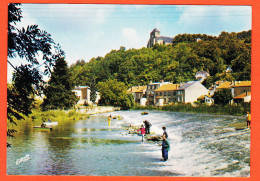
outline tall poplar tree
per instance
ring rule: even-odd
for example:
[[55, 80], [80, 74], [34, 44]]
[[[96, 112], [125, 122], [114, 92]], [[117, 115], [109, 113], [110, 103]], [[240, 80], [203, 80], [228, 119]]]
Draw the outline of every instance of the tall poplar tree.
[[73, 107], [76, 103], [78, 99], [77, 100], [76, 94], [72, 92], [73, 86], [71, 79], [71, 75], [68, 69], [68, 67], [67, 62], [63, 59], [65, 58], [58, 58], [55, 64], [53, 72], [51, 73], [51, 77], [48, 83], [48, 86], [44, 89], [44, 93], [45, 97], [42, 106], [44, 110], [55, 109], [69, 109]]

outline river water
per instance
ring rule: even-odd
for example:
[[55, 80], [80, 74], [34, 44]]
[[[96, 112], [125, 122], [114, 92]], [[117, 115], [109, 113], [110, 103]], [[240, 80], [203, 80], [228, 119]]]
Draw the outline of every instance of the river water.
[[[250, 130], [246, 129], [242, 130], [237, 130], [228, 126], [232, 123], [237, 123], [246, 121], [241, 117], [202, 114], [148, 111], [149, 115], [140, 115], [141, 111], [117, 111], [117, 112], [92, 115], [89, 119], [62, 123], [55, 127], [52, 131], [34, 130], [31, 124], [24, 124], [20, 135], [8, 140], [13, 146], [7, 149], [7, 175], [80, 175], [103, 176], [166, 176], [233, 177], [250, 177]], [[161, 126], [166, 126], [169, 137], [171, 148], [169, 152], [169, 160], [165, 162], [160, 161], [161, 155], [161, 149], [158, 142], [148, 142], [140, 143], [141, 137], [135, 134], [126, 134], [129, 132], [123, 127], [126, 125], [140, 125], [146, 119], [152, 123], [151, 132], [158, 134], [162, 134]], [[113, 119], [110, 128], [107, 124], [107, 118], [110, 114], [121, 117], [121, 120]]]

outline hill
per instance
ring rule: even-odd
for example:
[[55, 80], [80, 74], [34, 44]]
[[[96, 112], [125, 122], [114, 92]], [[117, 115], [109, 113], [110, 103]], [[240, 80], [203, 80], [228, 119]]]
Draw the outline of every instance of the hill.
[[[152, 81], [157, 81], [161, 80], [170, 81], [176, 83], [194, 80], [195, 73], [200, 70], [205, 70], [211, 75], [210, 82], [217, 80], [251, 80], [251, 30], [237, 33], [232, 32], [232, 33], [223, 32], [218, 36], [212, 36], [197, 34], [187, 34], [177, 35], [173, 41], [173, 45], [156, 45], [151, 48], [132, 49], [126, 50], [122, 49], [118, 50], [113, 50], [104, 57], [99, 57], [93, 58], [88, 62], [81, 60], [70, 66], [70, 71], [73, 76], [73, 83], [76, 85], [90, 85], [93, 80], [97, 83], [102, 82], [108, 79], [116, 79], [120, 82], [124, 82], [128, 87], [132, 85], [144, 85]], [[232, 71], [231, 73], [226, 73], [227, 67], [231, 67]]]

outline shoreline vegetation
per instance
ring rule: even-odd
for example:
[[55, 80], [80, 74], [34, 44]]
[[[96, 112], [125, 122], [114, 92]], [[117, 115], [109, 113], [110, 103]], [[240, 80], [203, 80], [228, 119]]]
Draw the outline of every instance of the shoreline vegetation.
[[204, 104], [198, 104], [194, 106], [195, 105], [187, 104], [178, 104], [174, 105], [168, 105], [160, 107], [154, 106], [142, 106], [136, 105], [131, 108], [133, 110], [150, 110], [167, 111], [180, 112], [199, 113], [212, 114], [221, 115], [219, 114], [228, 115], [241, 116], [245, 115], [247, 111], [250, 111], [250, 104], [236, 105], [224, 105], [226, 106], [220, 105], [211, 105], [211, 106]]

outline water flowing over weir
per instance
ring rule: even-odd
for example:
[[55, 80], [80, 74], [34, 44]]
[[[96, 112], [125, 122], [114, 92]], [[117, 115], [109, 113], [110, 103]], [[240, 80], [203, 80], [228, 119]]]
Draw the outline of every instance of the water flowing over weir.
[[[204, 114], [184, 113], [162, 112], [149, 111], [149, 115], [143, 116], [139, 114], [134, 114], [130, 111], [126, 111], [128, 112], [120, 113], [129, 124], [139, 124], [146, 119], [150, 121], [153, 125], [151, 130], [162, 135], [162, 126], [166, 126], [171, 146], [171, 149], [169, 153], [169, 160], [166, 162], [157, 162], [149, 169], [151, 169], [176, 173], [181, 176], [224, 176], [245, 177], [250, 175], [250, 130], [246, 129], [242, 130], [236, 130], [228, 125], [234, 122], [241, 122], [246, 121], [242, 118], [238, 119], [233, 116], [220, 116]], [[153, 146], [149, 145], [150, 148], [146, 151], [148, 154], [158, 158], [161, 156], [161, 152]]]
[[[52, 132], [32, 130], [28, 125], [24, 125], [24, 135], [10, 140], [13, 147], [7, 151], [7, 175], [81, 175], [114, 176], [189, 176], [209, 177], [213, 176], [220, 177], [250, 177], [250, 130], [247, 129], [237, 130], [229, 126], [230, 124], [245, 122], [245, 118], [231, 116], [170, 112], [148, 111], [149, 115], [141, 115], [141, 111], [118, 111], [111, 113], [104, 113], [93, 115], [88, 119], [71, 123], [61, 124], [54, 128]], [[169, 160], [165, 162], [160, 161], [161, 155], [161, 147], [157, 145], [161, 142], [150, 142], [146, 141], [142, 144], [140, 143], [141, 137], [135, 134], [127, 134], [128, 132], [124, 126], [133, 125], [141, 125], [145, 119], [152, 123], [151, 131], [161, 136], [162, 132], [162, 126], [166, 126], [171, 147], [169, 154]], [[113, 116], [120, 116], [122, 120], [112, 119], [111, 128], [107, 124], [107, 118], [110, 114]], [[30, 159], [17, 165], [15, 164], [18, 159], [23, 157], [29, 155]]]

